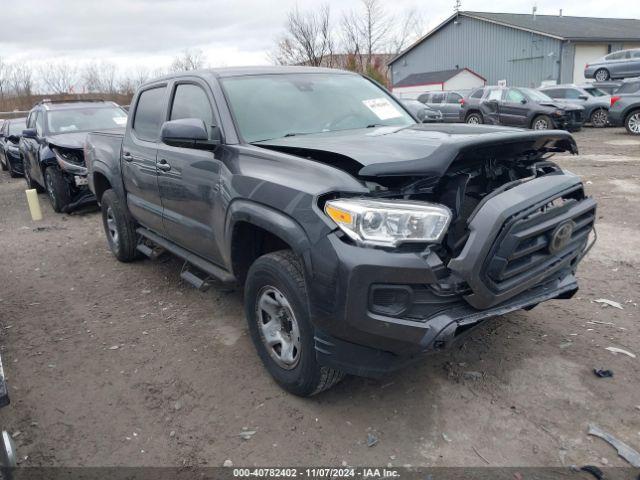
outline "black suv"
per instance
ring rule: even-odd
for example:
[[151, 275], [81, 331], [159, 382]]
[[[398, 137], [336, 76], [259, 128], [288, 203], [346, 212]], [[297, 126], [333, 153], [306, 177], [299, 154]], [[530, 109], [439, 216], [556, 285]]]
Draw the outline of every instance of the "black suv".
[[23, 131], [26, 127], [26, 118], [17, 118], [15, 119], [6, 120], [0, 129], [0, 162], [2, 165], [2, 170], [8, 170], [12, 177], [20, 177], [23, 173], [23, 166], [22, 159], [19, 148], [19, 141]]
[[31, 109], [27, 118], [27, 124], [19, 144], [24, 166], [24, 174], [28, 187], [47, 192], [53, 208], [57, 212], [67, 212], [96, 201], [87, 186], [87, 171], [84, 161], [83, 147], [87, 132], [98, 129], [121, 128], [126, 125], [127, 113], [115, 103], [100, 100], [96, 101], [68, 101], [56, 102], [44, 100]]
[[466, 123], [477, 124], [484, 123], [529, 128], [537, 130], [560, 129], [575, 131], [580, 129], [584, 122], [584, 109], [581, 105], [563, 104], [555, 101], [543, 93], [533, 89], [521, 87], [485, 87], [480, 99], [473, 97], [479, 95], [479, 90], [475, 91], [463, 104], [460, 116]]
[[245, 311], [251, 335], [263, 364], [281, 386], [299, 395], [312, 395], [334, 384], [346, 374], [378, 376], [419, 359], [423, 354], [443, 349], [486, 319], [555, 298], [570, 298], [578, 289], [574, 273], [586, 251], [595, 216], [595, 201], [586, 196], [579, 178], [549, 161], [552, 152], [578, 152], [570, 133], [458, 124], [418, 124], [400, 102], [377, 84], [355, 73], [304, 67], [222, 68], [167, 76], [142, 85], [134, 97], [126, 130], [89, 133], [85, 147], [89, 184], [101, 205], [103, 225], [110, 249], [119, 261], [132, 262], [142, 253], [154, 259], [163, 249], [185, 260], [181, 277], [201, 289], [213, 278], [244, 287]]

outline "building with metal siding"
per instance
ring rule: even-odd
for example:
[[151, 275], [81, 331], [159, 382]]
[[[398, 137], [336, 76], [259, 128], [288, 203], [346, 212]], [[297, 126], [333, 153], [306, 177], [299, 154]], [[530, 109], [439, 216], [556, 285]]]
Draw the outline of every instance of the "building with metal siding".
[[570, 17], [543, 15], [529, 15], [471, 12], [459, 12], [446, 20], [402, 53], [389, 62], [393, 86], [411, 74], [461, 68], [468, 68], [486, 78], [490, 85], [504, 79], [511, 85], [538, 87], [543, 81], [565, 83], [584, 80], [581, 74], [585, 61], [593, 60], [609, 52], [640, 44], [640, 20], [626, 19], [601, 19], [585, 17]]

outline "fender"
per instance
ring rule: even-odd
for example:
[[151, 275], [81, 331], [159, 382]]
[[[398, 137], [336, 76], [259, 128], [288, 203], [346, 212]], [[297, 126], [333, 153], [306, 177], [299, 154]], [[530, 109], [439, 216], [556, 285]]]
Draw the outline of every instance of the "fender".
[[40, 145], [38, 149], [38, 159], [40, 167], [43, 172], [46, 167], [53, 165], [57, 165], [56, 157], [53, 151], [51, 150], [50, 145], [46, 144], [47, 145]]
[[102, 161], [102, 160], [94, 158], [91, 163], [91, 173], [88, 177], [90, 190], [95, 194], [97, 193], [95, 189], [95, 175], [100, 174], [104, 176], [120, 199], [126, 203], [126, 195], [122, 175], [120, 174], [119, 163], [115, 166]]
[[277, 236], [290, 245], [295, 253], [303, 259], [307, 272], [311, 272], [311, 258], [310, 253], [311, 243], [304, 229], [292, 218], [268, 206], [248, 200], [239, 199], [232, 202], [228, 208], [225, 223], [225, 259], [227, 264], [231, 265], [231, 254], [232, 236], [235, 224], [243, 221], [261, 228]]

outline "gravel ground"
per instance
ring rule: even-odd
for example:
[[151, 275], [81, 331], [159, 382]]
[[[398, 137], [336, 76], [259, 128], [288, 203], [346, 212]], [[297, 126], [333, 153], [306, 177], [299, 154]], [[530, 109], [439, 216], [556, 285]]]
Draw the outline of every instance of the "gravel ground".
[[[179, 280], [180, 262], [172, 258], [157, 262], [118, 263], [108, 250], [98, 212], [61, 216], [52, 211], [45, 196], [40, 196], [45, 219], [31, 223], [25, 201], [24, 181], [0, 174], [0, 342], [12, 403], [0, 412], [0, 425], [14, 434], [22, 465], [39, 466], [171, 465], [218, 466], [229, 458], [236, 465], [348, 465], [485, 466], [627, 465], [608, 444], [585, 433], [593, 422], [640, 451], [640, 331], [638, 302], [640, 295], [640, 142], [618, 129], [586, 129], [576, 135], [582, 155], [557, 157], [562, 165], [583, 177], [589, 192], [599, 200], [598, 243], [578, 270], [582, 290], [571, 300], [548, 302], [528, 312], [518, 312], [490, 321], [470, 335], [463, 345], [379, 381], [350, 377], [330, 391], [308, 400], [286, 394], [271, 381], [254, 352], [242, 313], [241, 292], [214, 288], [202, 294]], [[637, 359], [605, 350], [612, 345], [638, 354]], [[593, 368], [613, 369], [614, 378], [596, 378]], [[601, 297], [622, 303], [622, 310], [593, 302]], [[375, 446], [367, 446], [368, 433], [379, 439]], [[256, 431], [247, 441], [239, 435], [243, 430]]]

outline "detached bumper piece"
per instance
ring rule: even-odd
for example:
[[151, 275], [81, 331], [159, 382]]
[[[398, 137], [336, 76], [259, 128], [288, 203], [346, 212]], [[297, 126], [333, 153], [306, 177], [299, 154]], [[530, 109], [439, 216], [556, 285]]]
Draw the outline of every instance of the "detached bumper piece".
[[97, 200], [94, 194], [86, 186], [82, 186], [84, 187], [79, 188], [77, 193], [74, 197], [71, 203], [64, 207], [63, 212], [68, 213], [75, 211], [88, 206], [93, 206], [97, 207]]

